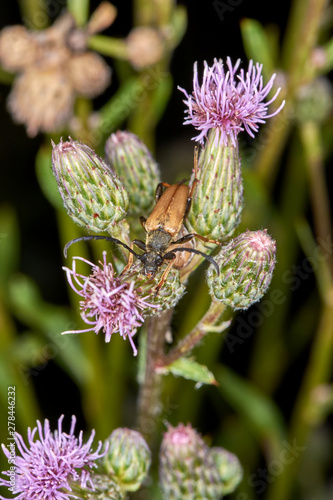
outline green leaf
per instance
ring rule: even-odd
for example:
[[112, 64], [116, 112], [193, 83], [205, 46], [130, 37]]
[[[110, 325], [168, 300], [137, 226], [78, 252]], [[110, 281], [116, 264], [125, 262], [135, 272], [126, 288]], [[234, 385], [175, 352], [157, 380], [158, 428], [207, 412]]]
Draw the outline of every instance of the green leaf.
[[274, 54], [270, 46], [270, 40], [266, 34], [264, 28], [258, 21], [248, 18], [241, 21], [241, 31], [244, 46], [248, 59], [252, 59], [254, 63], [258, 62], [263, 65], [263, 73], [267, 79], [271, 77], [274, 70]]
[[141, 100], [144, 93], [147, 92], [146, 83], [138, 76], [130, 78], [124, 83], [107, 103], [100, 109], [100, 114], [102, 121], [100, 128], [103, 135], [106, 136], [115, 130], [118, 129], [131, 112], [138, 104]]
[[75, 328], [72, 317], [67, 308], [54, 305], [44, 302], [36, 285], [29, 277], [22, 275], [14, 275], [9, 284], [9, 296], [15, 315], [32, 329], [38, 330], [43, 334], [45, 347], [51, 352], [50, 356], [63, 367], [80, 386], [85, 383], [91, 376], [92, 367], [89, 359], [83, 351], [80, 344], [73, 339], [68, 335], [62, 336], [61, 332]]
[[172, 18], [170, 24], [172, 33], [171, 38], [173, 48], [177, 46], [181, 41], [186, 33], [188, 21], [186, 8], [182, 5], [179, 5], [173, 9]]
[[19, 230], [15, 212], [10, 206], [3, 206], [0, 210], [0, 281], [1, 285], [5, 285], [9, 277], [17, 268], [19, 256]]
[[155, 91], [152, 96], [151, 110], [155, 125], [157, 125], [164, 113], [172, 93], [173, 87], [173, 80], [171, 74], [166, 74], [160, 81]]
[[62, 200], [61, 196], [58, 190], [57, 183], [52, 171], [51, 164], [52, 151], [51, 146], [42, 145], [39, 150], [36, 157], [36, 174], [41, 188], [44, 195], [51, 204], [56, 208], [65, 211]]
[[269, 443], [272, 453], [279, 451], [283, 440], [286, 436], [286, 432], [283, 418], [279, 409], [272, 400], [262, 393], [254, 385], [237, 375], [231, 370], [220, 365], [215, 371], [218, 384], [218, 389], [224, 399], [241, 415], [260, 441]]
[[171, 364], [165, 367], [160, 370], [161, 373], [166, 374], [171, 373], [176, 376], [181, 376], [186, 379], [191, 380], [197, 382], [198, 387], [203, 384], [217, 385], [214, 375], [208, 369], [205, 365], [201, 365], [192, 358], [186, 358], [182, 357], [177, 360]]

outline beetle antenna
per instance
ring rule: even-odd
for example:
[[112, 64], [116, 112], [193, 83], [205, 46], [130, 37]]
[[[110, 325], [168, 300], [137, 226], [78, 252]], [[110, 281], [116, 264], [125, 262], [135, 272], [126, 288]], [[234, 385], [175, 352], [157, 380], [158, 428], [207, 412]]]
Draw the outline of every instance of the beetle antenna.
[[202, 256], [212, 264], [213, 264], [216, 270], [218, 275], [220, 274], [218, 265], [214, 259], [210, 256], [198, 250], [190, 248], [180, 247], [171, 250], [172, 254], [173, 253], [177, 251], [185, 251], [198, 254]]
[[88, 236], [85, 236], [77, 238], [74, 239], [67, 243], [64, 248], [64, 255], [67, 259], [67, 252], [69, 247], [73, 244], [80, 241], [96, 240], [100, 240], [102, 239], [108, 241], [114, 242], [114, 243], [122, 245], [124, 247], [137, 258], [138, 258], [140, 261], [142, 256], [138, 254], [127, 245], [121, 241], [117, 239], [111, 237], [105, 236], [92, 235]]

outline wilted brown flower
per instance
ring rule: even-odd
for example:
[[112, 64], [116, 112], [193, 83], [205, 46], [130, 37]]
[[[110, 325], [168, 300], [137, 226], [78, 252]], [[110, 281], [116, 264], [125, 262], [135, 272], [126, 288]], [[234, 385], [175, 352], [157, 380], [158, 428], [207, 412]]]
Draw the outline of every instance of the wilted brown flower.
[[129, 62], [138, 70], [156, 63], [160, 61], [163, 55], [164, 49], [162, 36], [156, 29], [149, 27], [137, 27], [131, 31], [127, 38], [127, 46]]
[[[15, 122], [25, 124], [29, 137], [34, 137], [39, 131], [44, 132], [60, 131], [73, 116], [75, 98], [78, 94], [92, 99], [102, 93], [110, 83], [111, 71], [102, 58], [97, 54], [86, 50], [89, 32], [89, 22], [86, 29], [77, 28], [75, 21], [71, 14], [65, 13], [55, 22], [53, 26], [43, 31], [31, 31], [22, 26], [7, 27], [0, 32], [0, 64], [9, 71], [18, 73], [8, 99], [8, 108]], [[79, 34], [80, 44], [76, 43]], [[105, 28], [105, 23], [101, 26]]]

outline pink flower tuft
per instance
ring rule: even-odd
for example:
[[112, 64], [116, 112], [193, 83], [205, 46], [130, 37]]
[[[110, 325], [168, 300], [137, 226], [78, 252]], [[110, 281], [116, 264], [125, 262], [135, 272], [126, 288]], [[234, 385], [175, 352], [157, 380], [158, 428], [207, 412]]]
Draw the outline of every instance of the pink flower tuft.
[[183, 124], [191, 124], [201, 133], [193, 139], [202, 144], [210, 129], [217, 129], [220, 143], [227, 145], [229, 138], [234, 146], [239, 132], [245, 130], [252, 138], [258, 130], [261, 123], [265, 123], [266, 119], [276, 115], [283, 108], [285, 100], [276, 111], [271, 114], [267, 114], [268, 105], [276, 99], [281, 89], [277, 90], [274, 96], [267, 102], [263, 101], [272, 89], [276, 74], [274, 74], [266, 85], [263, 85], [262, 66], [258, 62], [255, 66], [251, 59], [246, 74], [242, 68], [236, 76], [240, 63], [240, 58], [233, 67], [229, 56], [226, 61], [228, 69], [225, 73], [223, 61], [215, 59], [213, 66], [209, 67], [205, 60], [204, 65], [204, 72], [201, 87], [199, 84], [197, 63], [194, 64], [193, 92], [190, 96], [184, 89], [177, 87], [187, 96], [184, 102], [189, 108], [184, 112], [187, 116]]
[[[28, 428], [28, 446], [24, 442], [23, 438], [19, 433], [15, 433], [15, 442], [20, 455], [15, 457], [15, 475], [13, 481], [11, 471], [2, 472], [10, 479], [0, 479], [0, 485], [12, 490], [14, 494], [19, 494], [14, 499], [19, 500], [67, 500], [71, 498], [80, 498], [73, 493], [71, 485], [76, 482], [80, 487], [94, 491], [94, 486], [88, 468], [96, 467], [95, 461], [105, 455], [107, 448], [101, 454], [102, 442], [100, 442], [96, 451], [92, 453], [91, 448], [95, 433], [94, 429], [86, 444], [83, 444], [82, 430], [76, 439], [74, 432], [77, 417], [73, 416], [69, 435], [62, 431], [63, 414], [58, 421], [58, 429], [52, 433], [47, 418], [42, 426], [41, 422], [37, 421], [37, 426], [32, 430]], [[12, 463], [12, 453], [2, 444], [3, 451], [7, 458], [9, 463]], [[39, 439], [34, 438], [38, 431]]]
[[[157, 306], [147, 303], [145, 298], [140, 297], [134, 288], [134, 281], [130, 283], [123, 281], [118, 277], [114, 276], [114, 271], [111, 263], [106, 263], [106, 252], [103, 252], [103, 262], [100, 267], [81, 257], [74, 257], [72, 269], [64, 268], [67, 274], [67, 278], [70, 285], [75, 292], [83, 298], [80, 304], [81, 312], [81, 316], [84, 322], [91, 326], [89, 328], [81, 330], [66, 331], [62, 334], [73, 333], [80, 333], [90, 331], [94, 331], [96, 334], [102, 329], [105, 334], [105, 341], [109, 343], [113, 333], [119, 332], [124, 339], [128, 338], [131, 344], [134, 355], [137, 355], [137, 350], [132, 337], [136, 334], [137, 328], [141, 326], [144, 321], [144, 316], [138, 311]], [[88, 264], [92, 267], [92, 272], [88, 277], [78, 273], [76, 269], [76, 260], [80, 260]]]

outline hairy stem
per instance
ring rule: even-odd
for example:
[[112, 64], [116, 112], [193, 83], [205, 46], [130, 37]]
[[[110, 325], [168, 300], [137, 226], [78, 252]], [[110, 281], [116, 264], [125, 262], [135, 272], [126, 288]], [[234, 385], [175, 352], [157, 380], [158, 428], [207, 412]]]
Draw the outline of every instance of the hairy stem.
[[[332, 284], [327, 294], [320, 321], [314, 342], [310, 359], [306, 371], [294, 408], [292, 416], [288, 442], [295, 447], [297, 446], [298, 454], [306, 449], [308, 438], [312, 430], [317, 425], [317, 419], [312, 410], [318, 406], [318, 392], [323, 385], [328, 383], [332, 374], [333, 338], [333, 287]], [[282, 474], [278, 476], [272, 484], [268, 500], [277, 500], [281, 499], [288, 500], [294, 497], [292, 495], [293, 486], [301, 461], [302, 456], [299, 456], [285, 467]]]
[[146, 356], [146, 364], [144, 380], [140, 388], [138, 405], [137, 428], [145, 438], [149, 445], [154, 441], [154, 434], [156, 427], [156, 423], [160, 407], [159, 403], [161, 392], [161, 384], [162, 376], [156, 372], [156, 367], [163, 356], [163, 352], [165, 341], [165, 335], [168, 330], [173, 312], [173, 309], [170, 309], [157, 316], [150, 318], [148, 325]]

